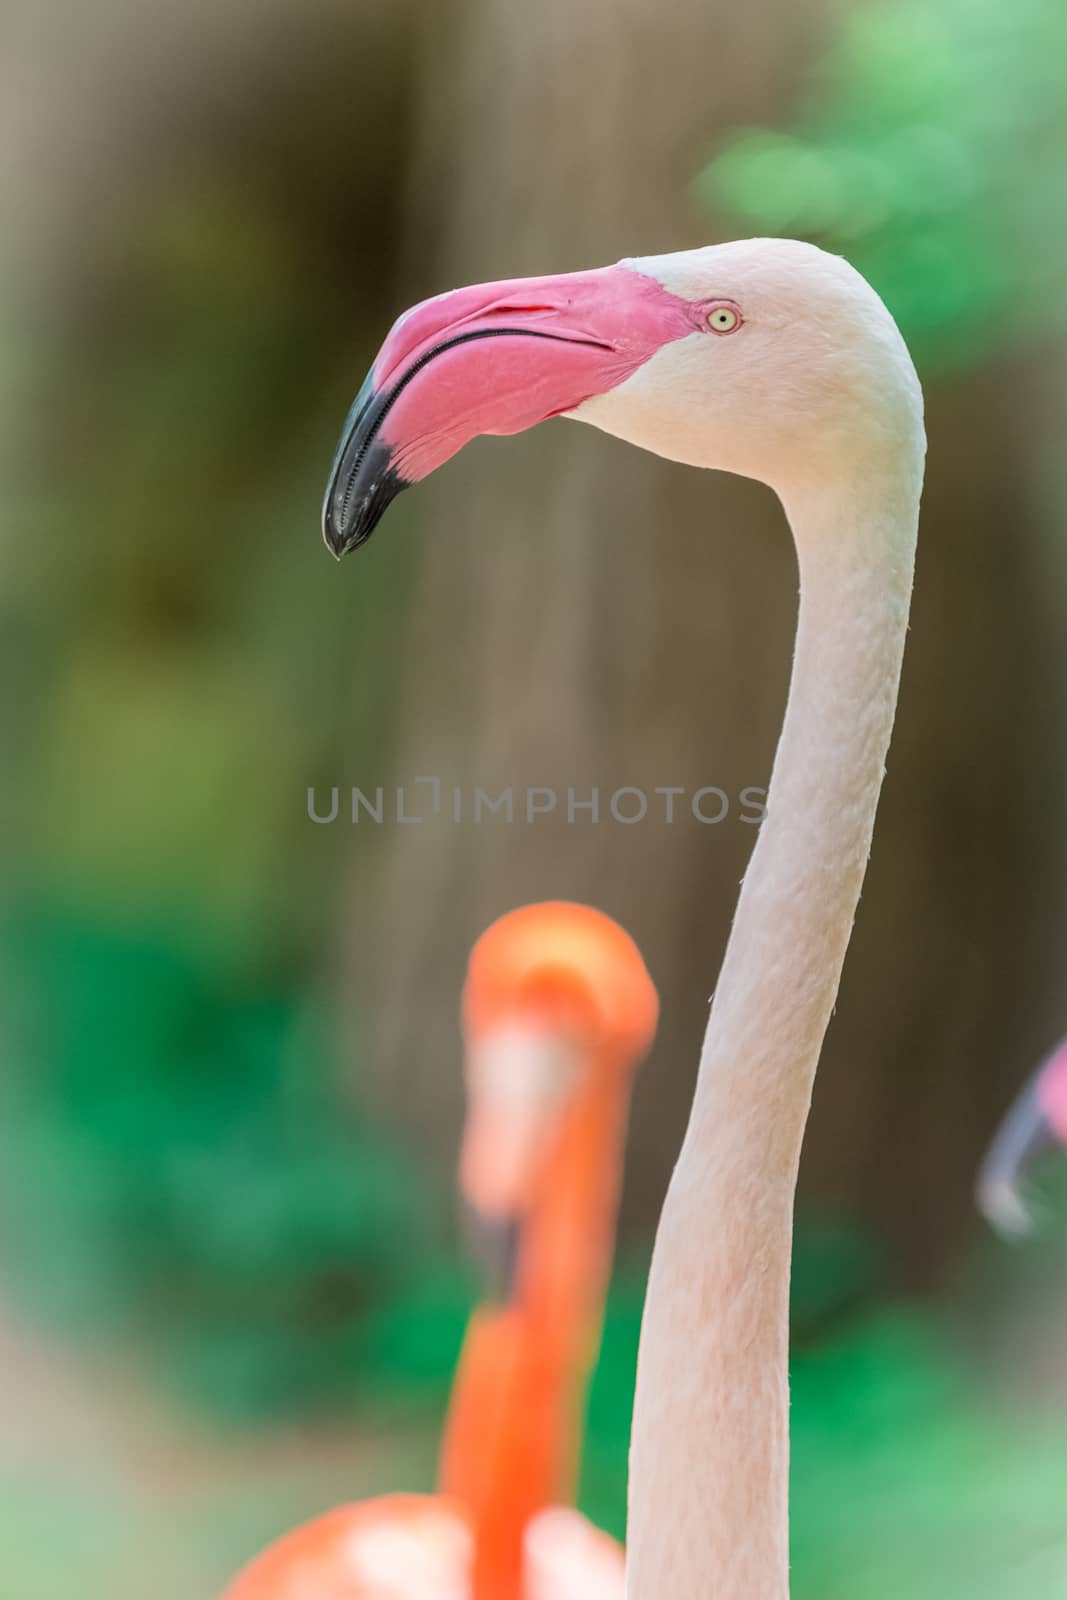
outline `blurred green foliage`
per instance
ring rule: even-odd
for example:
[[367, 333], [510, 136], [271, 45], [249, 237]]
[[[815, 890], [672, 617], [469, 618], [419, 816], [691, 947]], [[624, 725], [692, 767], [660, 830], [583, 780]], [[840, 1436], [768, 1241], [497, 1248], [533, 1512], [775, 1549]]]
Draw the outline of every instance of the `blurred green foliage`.
[[114, 931], [53, 913], [18, 917], [6, 931], [7, 971], [18, 975], [22, 1007], [17, 1069], [5, 1082], [5, 1114], [0, 1121], [0, 1195], [8, 1278], [43, 1319], [91, 1337], [138, 1331], [181, 1389], [218, 1409], [246, 1414], [321, 1400], [351, 1389], [362, 1364], [361, 1327], [366, 1308], [403, 1286], [422, 1206], [411, 1162], [365, 1128], [353, 1103], [339, 1116], [328, 1019], [290, 994], [220, 981], [211, 967], [145, 934]]
[[999, 1600], [1005, 1593], [1031, 1600], [1057, 1592], [1067, 1567], [1061, 1510], [1067, 1488], [1067, 1462], [1062, 1451], [1062, 1425], [1001, 1411], [973, 1374], [963, 1373], [946, 1337], [930, 1317], [889, 1311], [859, 1323], [794, 1359], [792, 1375], [793, 1471], [792, 1475], [793, 1581], [796, 1600], [880, 1600], [900, 1593], [926, 1600], [964, 1594], [976, 1600]]
[[407, 576], [401, 558], [368, 563], [357, 588], [337, 584], [316, 527], [326, 451], [367, 358], [338, 338], [338, 328], [359, 329], [344, 252], [221, 161], [210, 175], [184, 170], [136, 210], [120, 204], [96, 221], [74, 286], [39, 306], [33, 384], [50, 424], [15, 453], [10, 489], [20, 530], [0, 582], [14, 752], [4, 800], [14, 841], [0, 943], [0, 981], [10, 998], [0, 1141], [1, 1242], [7, 1284], [57, 1329], [135, 1341], [180, 1389], [219, 1411], [246, 1416], [313, 1405], [354, 1389], [363, 1359], [359, 1341], [368, 1309], [407, 1285], [429, 1222], [429, 1195], [412, 1163], [361, 1118], [355, 1064], [338, 1059], [337, 1026], [316, 993], [346, 883], [337, 866], [343, 836], [307, 822], [306, 787], [343, 781], [350, 740], [364, 775], [383, 750], [391, 711], [386, 683], [355, 674], [352, 649], [384, 650]]
[[746, 131], [712, 161], [698, 181], [705, 195], [762, 233], [809, 237], [848, 257], [882, 294], [926, 368], [984, 360], [1005, 341], [1067, 321], [1067, 295], [1061, 265], [1067, 242], [1067, 121], [1061, 72], [1067, 48], [1067, 9], [1057, 0], [1021, 0], [1008, 7], [991, 0], [880, 0], [842, 11], [827, 54], [807, 90], [795, 131]]

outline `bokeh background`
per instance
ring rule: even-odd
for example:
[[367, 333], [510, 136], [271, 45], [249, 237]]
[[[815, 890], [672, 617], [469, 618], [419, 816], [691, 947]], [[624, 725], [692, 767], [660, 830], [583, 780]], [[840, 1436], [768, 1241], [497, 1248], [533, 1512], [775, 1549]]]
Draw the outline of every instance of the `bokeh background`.
[[451, 1197], [461, 1103], [457, 999], [468, 946], [494, 915], [530, 897], [586, 898], [620, 918], [643, 948], [664, 1000], [664, 1026], [636, 1093], [616, 1280], [592, 1400], [581, 1497], [590, 1515], [623, 1532], [624, 1462], [643, 1274], [655, 1218], [685, 1117], [706, 1009], [753, 832], [734, 807], [723, 823], [462, 822], [313, 824], [306, 797], [435, 777], [465, 789], [763, 785], [784, 702], [795, 607], [794, 557], [776, 501], [761, 487], [667, 465], [560, 421], [516, 440], [480, 442], [396, 508], [365, 554], [337, 569], [317, 534], [320, 493], [342, 417], [387, 325], [405, 305], [457, 283], [579, 267], [751, 233], [799, 234], [847, 255], [880, 289], [909, 338], [928, 393], [930, 456], [911, 644], [872, 867], [820, 1076], [802, 1172], [794, 1308], [795, 1600], [1050, 1596], [1067, 1586], [1067, 1212], [1015, 1250], [990, 1240], [972, 1208], [973, 1170], [1001, 1111], [1065, 1021], [1067, 454], [1067, 13], [1060, 0], [747, 0], [539, 0], [222, 0], [219, 4], [17, 1], [6, 8], [0, 63], [3, 749], [4, 886], [0, 914], [0, 1592], [14, 1600], [206, 1600], [260, 1541], [342, 1498], [432, 1483], [435, 1439], [474, 1281], [463, 1262]]

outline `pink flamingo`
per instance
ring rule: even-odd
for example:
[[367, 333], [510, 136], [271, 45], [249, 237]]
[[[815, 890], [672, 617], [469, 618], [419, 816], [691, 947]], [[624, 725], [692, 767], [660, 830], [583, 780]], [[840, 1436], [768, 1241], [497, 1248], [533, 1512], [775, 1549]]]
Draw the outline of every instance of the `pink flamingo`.
[[1063, 1040], [1027, 1083], [1001, 1124], [980, 1169], [977, 1190], [978, 1205], [995, 1227], [1009, 1235], [1029, 1232], [1032, 1220], [1021, 1193], [1023, 1179], [1032, 1160], [1045, 1148], [1067, 1146], [1067, 1039]]
[[688, 1128], [660, 1220], [643, 1322], [631, 1449], [627, 1590], [630, 1600], [780, 1600], [788, 1594], [788, 1291], [795, 1178], [821, 1043], [831, 1014], [866, 866], [894, 715], [910, 599], [925, 446], [921, 393], [907, 349], [880, 298], [846, 262], [796, 241], [754, 240], [623, 262], [601, 270], [464, 288], [418, 305], [395, 323], [346, 422], [327, 488], [323, 519], [326, 542], [338, 557], [366, 541], [390, 500], [480, 434], [512, 434], [558, 413], [573, 416], [673, 460], [762, 479], [778, 492], [794, 536], [801, 586], [793, 676], [763, 823], [741, 893], [708, 1024]]
[[460, 1166], [460, 1187], [496, 1267], [497, 1290], [471, 1319], [451, 1398], [436, 1496], [390, 1496], [340, 1508], [282, 1538], [249, 1565], [228, 1590], [226, 1600], [573, 1600], [619, 1600], [624, 1585], [621, 1547], [566, 1507], [573, 1497], [583, 1392], [595, 1349], [611, 1257], [627, 1108], [634, 1068], [652, 1041], [658, 1010], [657, 996], [637, 949], [616, 922], [589, 907], [556, 902], [523, 907], [497, 920], [474, 945], [464, 993], [468, 1106]]

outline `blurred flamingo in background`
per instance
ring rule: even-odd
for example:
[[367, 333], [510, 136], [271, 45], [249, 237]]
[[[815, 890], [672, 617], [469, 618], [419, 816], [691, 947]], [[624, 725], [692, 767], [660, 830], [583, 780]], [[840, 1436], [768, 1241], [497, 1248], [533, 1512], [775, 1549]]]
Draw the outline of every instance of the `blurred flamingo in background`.
[[[465, 997], [469, 1107], [461, 1158], [460, 1183], [478, 1225], [497, 1245], [506, 1281], [499, 1301], [476, 1313], [467, 1336], [446, 1429], [440, 1488], [470, 1508], [475, 1533], [473, 1593], [477, 1600], [521, 1593], [523, 1536], [535, 1513], [573, 1500], [583, 1389], [599, 1338], [599, 1322], [610, 1268], [632, 1068], [650, 1045], [658, 1015], [655, 991], [634, 944], [612, 919], [586, 907], [552, 902], [515, 911], [492, 926], [472, 952]], [[575, 1523], [565, 1537], [578, 1540]]]
[[631, 1456], [627, 1591], [632, 1600], [780, 1600], [788, 1594], [788, 1297], [795, 1180], [814, 1076], [862, 886], [894, 715], [909, 608], [925, 447], [921, 392], [908, 352], [885, 306], [850, 265], [809, 245], [766, 238], [623, 262], [601, 270], [464, 288], [419, 304], [395, 323], [346, 421], [327, 488], [322, 528], [337, 557], [365, 542], [391, 500], [480, 434], [510, 434], [565, 413], [671, 459], [762, 479], [778, 492], [796, 538], [801, 594], [793, 677], [762, 828], [746, 875], [709, 1022], [688, 1129], [659, 1225], [642, 1330]]
[[979, 1172], [977, 1198], [980, 1209], [998, 1230], [1011, 1235], [1029, 1232], [1032, 1219], [1021, 1192], [1024, 1177], [1033, 1159], [1046, 1149], [1067, 1147], [1067, 1039], [1063, 1040], [1027, 1083], [999, 1127]]
[[492, 1272], [492, 1294], [469, 1324], [446, 1422], [438, 1496], [397, 1495], [340, 1508], [284, 1537], [249, 1565], [227, 1591], [225, 1600], [602, 1600], [622, 1600], [624, 1563], [621, 1548], [566, 1506], [573, 1499], [584, 1388], [595, 1355], [612, 1251], [632, 1071], [651, 1043], [657, 1019], [656, 993], [633, 941], [610, 918], [585, 906], [548, 902], [515, 910], [492, 925], [473, 948], [464, 995], [468, 1107], [460, 1164], [460, 1187]]

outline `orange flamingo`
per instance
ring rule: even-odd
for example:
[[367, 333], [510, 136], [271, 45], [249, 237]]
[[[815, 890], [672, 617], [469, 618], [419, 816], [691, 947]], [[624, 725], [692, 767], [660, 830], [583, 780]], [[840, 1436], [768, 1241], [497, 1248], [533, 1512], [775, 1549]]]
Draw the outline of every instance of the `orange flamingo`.
[[468, 1105], [460, 1162], [460, 1187], [495, 1267], [493, 1295], [471, 1318], [451, 1396], [436, 1496], [396, 1495], [339, 1508], [284, 1537], [252, 1562], [227, 1590], [224, 1600], [599, 1600], [618, 1600], [624, 1589], [623, 1550], [566, 1506], [573, 1500], [583, 1395], [596, 1348], [611, 1256], [632, 1071], [651, 1043], [657, 1021], [657, 995], [636, 947], [615, 921], [589, 908], [564, 902], [523, 907], [494, 923], [473, 948], [463, 997]]

